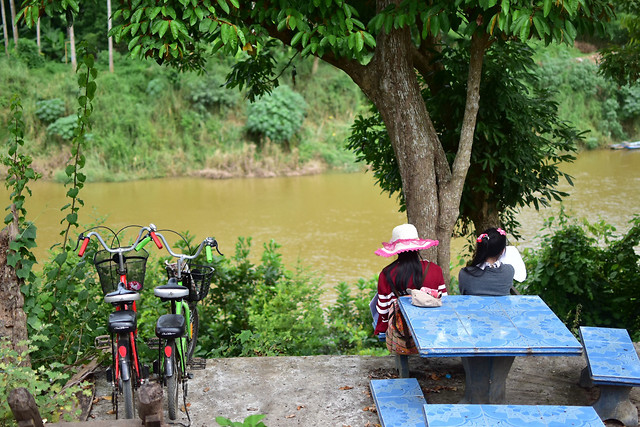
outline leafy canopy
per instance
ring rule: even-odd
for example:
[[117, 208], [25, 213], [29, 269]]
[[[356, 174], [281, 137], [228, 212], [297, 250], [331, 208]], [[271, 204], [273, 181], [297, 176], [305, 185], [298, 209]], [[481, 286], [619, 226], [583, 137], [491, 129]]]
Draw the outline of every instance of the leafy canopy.
[[[115, 25], [111, 32], [117, 42], [126, 42], [132, 55], [153, 59], [187, 69], [202, 69], [207, 54], [219, 50], [231, 56], [243, 51], [269, 75], [275, 66], [274, 62], [264, 59], [264, 55], [270, 56], [269, 40], [276, 39], [295, 48], [303, 55], [312, 54], [330, 61], [345, 58], [362, 64], [367, 63], [376, 49], [376, 37], [380, 32], [410, 26], [418, 48], [424, 49], [442, 34], [454, 33], [461, 37], [469, 37], [479, 30], [503, 39], [537, 37], [548, 43], [556, 41], [572, 44], [578, 32], [605, 31], [604, 22], [613, 16], [613, 6], [606, 1], [565, 0], [561, 2], [552, 0], [525, 1], [521, 0], [454, 0], [429, 1], [407, 0], [398, 3], [367, 0], [283, 0], [276, 2], [268, 0], [251, 1], [235, 0], [135, 0], [121, 1], [114, 14]], [[21, 14], [31, 26], [36, 22], [41, 10], [50, 15], [64, 11], [77, 14], [80, 8], [79, 0], [27, 0]], [[250, 84], [258, 83], [256, 78]]]

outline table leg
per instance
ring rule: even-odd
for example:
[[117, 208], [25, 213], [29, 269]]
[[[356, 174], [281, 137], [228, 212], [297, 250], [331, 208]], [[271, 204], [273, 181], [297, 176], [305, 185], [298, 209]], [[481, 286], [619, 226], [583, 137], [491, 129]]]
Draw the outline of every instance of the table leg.
[[463, 399], [458, 403], [465, 404], [502, 404], [506, 403], [506, 380], [515, 357], [513, 356], [500, 356], [498, 357], [463, 357], [462, 362], [465, 372], [465, 393]]
[[395, 354], [395, 362], [397, 371], [400, 378], [409, 378], [409, 374], [408, 355]]
[[596, 402], [592, 405], [602, 420], [607, 420], [612, 419], [617, 420], [628, 426], [638, 426], [638, 410], [634, 404], [630, 401], [629, 397], [632, 387], [622, 386], [597, 385], [600, 390], [600, 396]]

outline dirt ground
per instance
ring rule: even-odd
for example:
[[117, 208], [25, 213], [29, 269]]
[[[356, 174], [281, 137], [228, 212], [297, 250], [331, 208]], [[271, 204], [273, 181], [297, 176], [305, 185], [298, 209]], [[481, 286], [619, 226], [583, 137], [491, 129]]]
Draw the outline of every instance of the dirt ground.
[[[269, 427], [307, 426], [370, 427], [380, 424], [369, 389], [370, 379], [396, 377], [394, 357], [344, 356], [311, 356], [307, 357], [276, 357], [217, 359], [208, 360], [206, 369], [193, 371], [194, 377], [189, 382], [187, 406], [191, 426], [218, 426], [214, 419], [220, 415], [233, 421], [243, 421], [248, 415], [265, 414], [263, 421]], [[507, 399], [509, 404], [546, 405], [590, 405], [598, 398], [598, 388], [583, 389], [578, 384], [581, 369], [586, 365], [583, 357], [530, 357], [516, 357], [507, 382]], [[461, 399], [464, 391], [464, 372], [459, 358], [439, 358], [431, 359], [410, 357], [410, 375], [418, 379], [428, 403], [455, 403]], [[108, 397], [110, 393], [102, 375], [98, 375], [96, 394], [89, 419], [114, 419]], [[640, 408], [640, 388], [635, 388], [631, 394], [632, 402]], [[184, 408], [178, 425], [190, 425]], [[608, 426], [619, 426], [619, 423], [607, 423]], [[636, 343], [636, 349], [640, 351], [640, 345]]]

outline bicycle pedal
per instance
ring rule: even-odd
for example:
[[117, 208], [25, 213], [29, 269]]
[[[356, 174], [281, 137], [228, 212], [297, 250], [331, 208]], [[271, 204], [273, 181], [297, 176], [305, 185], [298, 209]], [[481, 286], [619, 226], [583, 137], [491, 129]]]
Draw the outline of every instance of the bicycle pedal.
[[194, 370], [201, 370], [206, 369], [206, 359], [202, 358], [192, 358], [188, 363], [190, 368]]
[[108, 335], [103, 335], [101, 336], [97, 336], [94, 341], [95, 346], [97, 349], [104, 350], [111, 352], [111, 342], [112, 344], [111, 337]]
[[155, 337], [151, 338], [149, 338], [146, 342], [147, 345], [149, 349], [157, 350], [160, 346], [161, 343], [159, 338]]

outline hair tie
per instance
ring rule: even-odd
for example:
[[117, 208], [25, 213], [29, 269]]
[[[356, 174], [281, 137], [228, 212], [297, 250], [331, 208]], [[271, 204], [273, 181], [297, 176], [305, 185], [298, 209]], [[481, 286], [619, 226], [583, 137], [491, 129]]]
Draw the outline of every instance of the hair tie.
[[488, 234], [484, 233], [480, 235], [479, 235], [476, 241], [479, 243], [482, 242], [483, 238], [485, 238], [485, 236], [488, 240], [489, 238]]
[[505, 236], [506, 236], [506, 232], [501, 228], [497, 228], [497, 232], [502, 235]]

